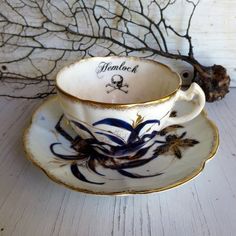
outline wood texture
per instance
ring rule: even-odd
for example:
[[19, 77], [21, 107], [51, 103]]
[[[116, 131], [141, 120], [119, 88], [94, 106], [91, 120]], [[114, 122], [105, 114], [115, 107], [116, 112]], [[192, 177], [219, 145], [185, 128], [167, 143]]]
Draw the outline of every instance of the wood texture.
[[120, 235], [167, 236], [184, 235], [198, 236], [202, 235], [223, 236], [235, 235], [236, 229], [236, 141], [235, 135], [236, 131], [236, 89], [231, 89], [231, 93], [223, 100], [217, 103], [207, 105], [208, 114], [215, 122], [219, 128], [221, 142], [219, 150], [215, 158], [207, 164], [204, 172], [192, 181], [178, 188], [160, 193], [148, 195], [139, 195], [123, 197], [102, 197], [87, 195], [68, 190], [62, 186], [55, 184], [25, 158], [22, 145], [22, 136], [24, 128], [29, 125], [31, 115], [33, 110], [39, 105], [40, 101], [12, 100], [0, 100], [0, 196], [0, 236], [33, 236], [68, 235], [95, 236]]

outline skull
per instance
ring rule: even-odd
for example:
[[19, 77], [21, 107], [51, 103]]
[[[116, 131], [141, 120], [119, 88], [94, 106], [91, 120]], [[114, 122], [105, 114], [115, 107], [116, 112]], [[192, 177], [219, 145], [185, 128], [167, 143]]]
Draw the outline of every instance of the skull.
[[118, 74], [114, 75], [113, 75], [111, 79], [111, 83], [112, 83], [114, 87], [119, 89], [123, 87], [123, 77], [120, 75], [116, 75]]

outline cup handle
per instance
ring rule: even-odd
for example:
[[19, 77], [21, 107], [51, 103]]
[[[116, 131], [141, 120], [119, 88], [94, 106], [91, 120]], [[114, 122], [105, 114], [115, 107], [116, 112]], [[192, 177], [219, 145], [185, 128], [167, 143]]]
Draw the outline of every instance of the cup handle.
[[196, 104], [194, 110], [190, 113], [182, 116], [180, 117], [169, 117], [169, 119], [167, 121], [167, 125], [179, 124], [187, 122], [193, 119], [200, 114], [200, 113], [203, 109], [205, 104], [205, 95], [203, 91], [199, 85], [195, 83], [192, 83], [189, 89], [185, 91], [179, 90], [177, 93], [176, 98], [176, 102], [181, 100], [192, 101], [196, 94], [197, 97], [196, 102]]

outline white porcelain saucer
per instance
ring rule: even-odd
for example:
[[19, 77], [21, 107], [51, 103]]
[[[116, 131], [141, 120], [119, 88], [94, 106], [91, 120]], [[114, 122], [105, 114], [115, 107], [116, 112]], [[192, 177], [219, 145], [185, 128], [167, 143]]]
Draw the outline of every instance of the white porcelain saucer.
[[[107, 157], [91, 150], [85, 141], [76, 142], [76, 134], [70, 127], [64, 118], [56, 97], [48, 100], [41, 105], [33, 115], [31, 125], [26, 131], [24, 137], [24, 144], [27, 158], [46, 173], [49, 178], [58, 183], [62, 184], [71, 189], [81, 192], [100, 195], [118, 195], [151, 193], [166, 190], [180, 185], [190, 180], [199, 174], [203, 170], [205, 163], [215, 155], [219, 144], [219, 139], [218, 130], [214, 123], [208, 119], [206, 113], [202, 112], [197, 118], [181, 126], [177, 125], [166, 128], [157, 134], [153, 141], [154, 145], [140, 158], [134, 161], [125, 159], [117, 159], [115, 165], [111, 157]], [[181, 102], [175, 106], [172, 116], [179, 115], [186, 113], [195, 105], [191, 103]]]

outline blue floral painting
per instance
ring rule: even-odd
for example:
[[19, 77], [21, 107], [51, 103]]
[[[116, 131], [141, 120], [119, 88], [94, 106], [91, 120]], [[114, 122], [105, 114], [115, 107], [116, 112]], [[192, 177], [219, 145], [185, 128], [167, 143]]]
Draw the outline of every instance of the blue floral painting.
[[[179, 129], [183, 129], [185, 127], [178, 125], [173, 125], [165, 128], [160, 131], [154, 129], [150, 132], [142, 132], [147, 126], [147, 130], [151, 130], [151, 126], [160, 125], [160, 120], [155, 119], [151, 120], [144, 120], [144, 118], [137, 114], [137, 119], [131, 123], [115, 118], [108, 118], [100, 120], [94, 123], [93, 127], [98, 127], [102, 125], [119, 128], [129, 133], [127, 140], [125, 140], [119, 136], [114, 134], [111, 132], [104, 132], [100, 129], [94, 133], [90, 130], [90, 126], [86, 125], [85, 123], [72, 120], [70, 122], [76, 126], [79, 129], [86, 133], [88, 138], [83, 138], [77, 134], [73, 136], [62, 127], [61, 123], [65, 116], [62, 115], [56, 125], [54, 130], [69, 142], [69, 148], [68, 153], [60, 153], [57, 147], [63, 144], [60, 142], [55, 142], [50, 145], [50, 150], [55, 157], [61, 159], [70, 164], [70, 169], [73, 175], [80, 180], [88, 183], [101, 185], [105, 182], [90, 181], [81, 171], [81, 168], [86, 168], [91, 171], [96, 175], [105, 176], [104, 174], [97, 170], [98, 166], [116, 171], [122, 175], [131, 178], [148, 178], [164, 174], [162, 172], [154, 173], [147, 175], [141, 175], [135, 172], [135, 168], [143, 166], [162, 155], [168, 154], [180, 159], [182, 156], [182, 151], [199, 143], [197, 140], [186, 138], [187, 132], [182, 132], [180, 136], [173, 132]], [[97, 135], [102, 136], [111, 141], [109, 143], [100, 141], [96, 137]], [[153, 152], [149, 152], [152, 147]]]

